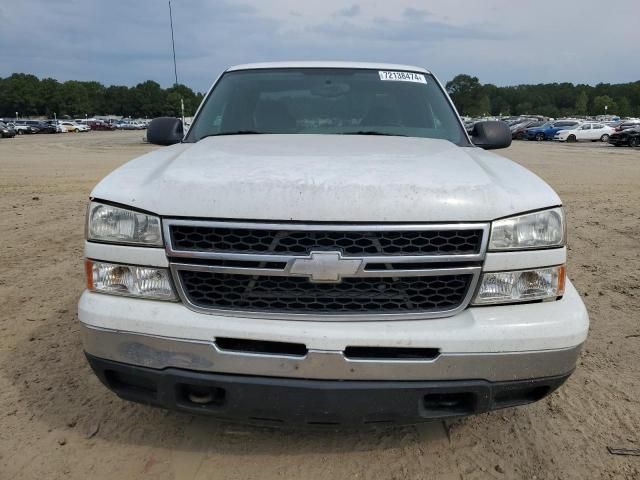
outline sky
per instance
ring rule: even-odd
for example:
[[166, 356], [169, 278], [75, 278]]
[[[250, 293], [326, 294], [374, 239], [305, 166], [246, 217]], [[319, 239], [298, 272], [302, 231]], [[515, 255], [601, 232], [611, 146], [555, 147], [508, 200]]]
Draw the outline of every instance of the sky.
[[[341, 60], [389, 62], [424, 66], [445, 82], [460, 72], [478, 76], [481, 82], [503, 86], [527, 83], [566, 82], [594, 84], [640, 81], [640, 0], [619, 0], [609, 3], [598, 0], [541, 0], [525, 2], [514, 0], [353, 0], [172, 0], [179, 82], [205, 92], [218, 75], [229, 65], [253, 62], [289, 60]], [[167, 88], [174, 80], [167, 0], [0, 0], [0, 77], [19, 72], [65, 80], [96, 80], [104, 84], [134, 85], [151, 78]]]

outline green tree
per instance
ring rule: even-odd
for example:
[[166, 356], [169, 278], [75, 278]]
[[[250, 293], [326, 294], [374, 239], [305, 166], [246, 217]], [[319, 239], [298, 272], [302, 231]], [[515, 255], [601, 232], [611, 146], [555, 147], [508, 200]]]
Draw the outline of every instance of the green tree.
[[489, 115], [491, 111], [491, 104], [490, 99], [488, 95], [482, 95], [477, 102], [475, 106], [472, 110], [474, 113], [474, 115], [481, 116]]
[[510, 115], [511, 111], [511, 108], [509, 103], [506, 99], [501, 96], [498, 96], [490, 100], [491, 110], [491, 115]]
[[105, 86], [100, 83], [95, 81], [88, 82], [82, 82], [84, 89], [86, 92], [88, 104], [86, 113], [91, 116], [101, 113], [104, 109]]
[[614, 102], [617, 107], [616, 112], [617, 114], [624, 117], [632, 115], [632, 111], [629, 99], [623, 96], [624, 97], [617, 97]]
[[578, 95], [576, 101], [574, 110], [576, 115], [587, 115], [588, 103], [589, 99], [588, 95], [585, 91], [581, 91]]
[[[594, 97], [591, 112], [592, 115], [599, 115], [607, 113], [614, 113], [617, 107], [615, 103], [612, 98], [606, 95]], [[605, 107], [607, 107], [606, 112]]]
[[132, 93], [132, 99], [134, 110], [138, 116], [151, 117], [160, 116], [164, 114], [164, 108], [166, 101], [166, 93], [157, 82], [149, 80], [135, 86]]
[[446, 84], [446, 89], [457, 108], [460, 114], [474, 116], [489, 112], [490, 106], [483, 113], [483, 109], [486, 105], [480, 103], [484, 101], [483, 90], [478, 78], [464, 74], [460, 74]]
[[3, 116], [14, 116], [16, 111], [21, 116], [33, 115], [38, 113], [38, 107], [40, 91], [40, 82], [37, 76], [19, 73], [15, 73], [2, 81], [2, 88], [0, 91], [0, 108]]
[[524, 103], [519, 103], [516, 107], [514, 113], [518, 114], [519, 115], [530, 114], [534, 114], [534, 108], [532, 103], [528, 102], [522, 102]]
[[131, 108], [130, 93], [130, 89], [125, 86], [108, 86], [104, 92], [103, 107], [102, 114], [109, 114], [123, 116], [127, 116], [134, 113]]
[[[149, 80], [132, 87], [122, 86], [106, 86], [96, 81], [83, 82], [71, 81], [61, 83], [51, 78], [38, 79], [35, 75], [15, 73], [0, 80], [0, 117], [13, 117], [17, 110], [22, 116], [33, 115], [52, 115], [54, 111], [60, 116], [64, 115], [75, 116], [110, 114], [135, 117], [153, 117], [161, 115], [181, 115], [180, 102], [184, 101], [185, 115], [192, 116], [204, 97], [183, 84], [164, 89], [157, 82]], [[621, 84], [574, 85], [570, 83], [556, 83], [499, 87], [492, 84], [482, 84], [477, 77], [460, 74], [445, 85], [460, 113], [471, 116], [521, 114], [540, 114], [554, 117], [605, 113], [604, 105], [609, 106], [607, 113], [625, 116], [640, 116], [640, 81]]]
[[202, 100], [202, 95], [194, 93], [190, 88], [181, 84], [175, 86], [167, 89], [167, 97], [166, 114], [179, 116], [181, 113], [181, 106], [180, 102], [182, 98], [185, 106], [185, 116], [193, 116], [195, 112]]
[[89, 96], [84, 84], [78, 81], [67, 81], [60, 85], [60, 87], [57, 92], [56, 100], [59, 106], [59, 116], [82, 117], [86, 114], [89, 114], [90, 106]]

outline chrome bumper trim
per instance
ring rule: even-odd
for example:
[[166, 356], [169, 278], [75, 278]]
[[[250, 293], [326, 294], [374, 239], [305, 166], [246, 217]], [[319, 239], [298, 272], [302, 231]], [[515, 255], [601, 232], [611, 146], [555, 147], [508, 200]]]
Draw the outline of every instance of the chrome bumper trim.
[[303, 357], [233, 352], [219, 349], [213, 341], [198, 341], [152, 336], [129, 332], [95, 328], [81, 323], [81, 329], [85, 351], [93, 356], [123, 363], [157, 369], [173, 367], [205, 372], [237, 374], [273, 377], [337, 380], [395, 380], [399, 381], [432, 380], [467, 380], [482, 379], [490, 381], [504, 381], [546, 377], [570, 373], [575, 367], [582, 345], [564, 349], [536, 351], [491, 353], [443, 353], [433, 360], [359, 360], [347, 359], [340, 351], [311, 350]]

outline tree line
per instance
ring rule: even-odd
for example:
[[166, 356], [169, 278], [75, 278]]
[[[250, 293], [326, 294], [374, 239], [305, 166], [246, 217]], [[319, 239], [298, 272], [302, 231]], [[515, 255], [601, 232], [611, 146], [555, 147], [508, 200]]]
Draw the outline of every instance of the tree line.
[[95, 81], [71, 81], [60, 82], [52, 78], [39, 78], [31, 74], [15, 73], [8, 77], [0, 79], [0, 117], [14, 117], [17, 111], [20, 117], [41, 116], [53, 117], [54, 113], [59, 117], [69, 116], [73, 118], [100, 115], [113, 115], [137, 118], [164, 116], [181, 116], [181, 99], [184, 100], [185, 116], [193, 116], [204, 95], [195, 91], [184, 85], [180, 84], [164, 89], [157, 82], [149, 80], [131, 87], [114, 85], [107, 86]]
[[[107, 86], [95, 81], [71, 81], [60, 82], [52, 78], [39, 78], [30, 74], [16, 73], [0, 80], [0, 117], [13, 117], [17, 113], [23, 117], [41, 115], [52, 117], [55, 112], [60, 117], [66, 116], [75, 117], [102, 115], [130, 116], [135, 118], [180, 115], [180, 99], [184, 99], [185, 115], [192, 116], [203, 98], [203, 93], [195, 92], [185, 85], [178, 85], [164, 89], [156, 81], [148, 80], [132, 87], [122, 86]], [[446, 84], [446, 88], [461, 114], [475, 117], [484, 116], [537, 114], [550, 117], [598, 115], [607, 113], [623, 116], [640, 117], [640, 81], [620, 84], [575, 85], [571, 83], [558, 83], [499, 87], [491, 84], [481, 84], [477, 77], [460, 74]]]
[[594, 86], [582, 84], [560, 83], [523, 85], [500, 87], [490, 84], [481, 84], [477, 77], [464, 74], [460, 74], [446, 84], [446, 88], [456, 106], [461, 114], [474, 117], [487, 116], [536, 114], [555, 118], [565, 116], [594, 116], [606, 114], [612, 114], [624, 117], [640, 117], [640, 81], [620, 84], [609, 84], [601, 83]]

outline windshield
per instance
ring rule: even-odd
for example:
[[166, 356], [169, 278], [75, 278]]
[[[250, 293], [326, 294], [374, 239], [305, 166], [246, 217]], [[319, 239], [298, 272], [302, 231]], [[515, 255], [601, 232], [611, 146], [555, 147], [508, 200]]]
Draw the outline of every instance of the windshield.
[[193, 143], [206, 136], [255, 133], [280, 134], [346, 134], [391, 135], [445, 139], [460, 145], [470, 145], [454, 110], [432, 75], [409, 72], [385, 72], [362, 69], [263, 69], [228, 72], [224, 74], [206, 99], [185, 140]]

